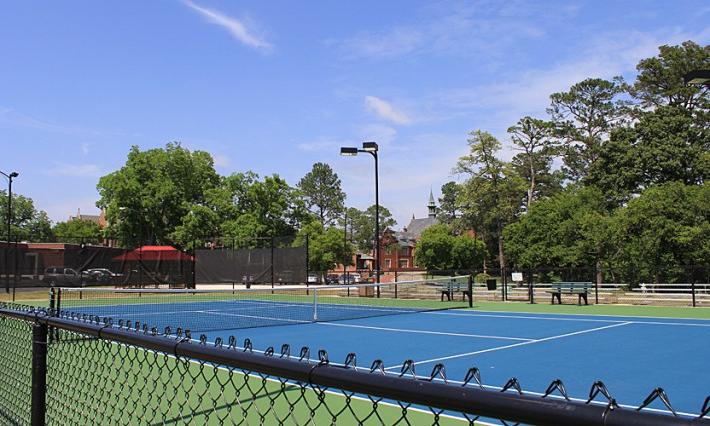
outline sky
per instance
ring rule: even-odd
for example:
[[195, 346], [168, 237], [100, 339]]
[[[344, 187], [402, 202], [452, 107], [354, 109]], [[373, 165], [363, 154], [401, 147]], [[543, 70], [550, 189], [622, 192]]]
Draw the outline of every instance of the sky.
[[380, 202], [392, 211], [401, 228], [414, 215], [424, 217], [430, 189], [438, 198], [443, 182], [464, 179], [451, 173], [457, 159], [467, 152], [467, 134], [478, 129], [492, 132], [504, 144], [504, 159], [513, 155], [505, 130], [525, 114], [544, 118], [550, 95], [588, 77], [610, 78], [619, 74], [632, 81], [638, 60], [656, 55], [658, 46], [690, 40], [707, 45], [710, 39], [710, 5], [706, 0], [582, 1], [293, 1], [139, 0], [103, 1], [74, 0], [63, 2], [26, 0], [2, 3], [0, 17], [0, 171], [19, 171], [12, 189], [30, 198], [55, 221], [64, 221], [79, 209], [86, 214], [96, 214], [98, 178], [121, 167], [131, 146], [149, 149], [179, 140], [186, 148], [211, 152], [220, 175], [249, 170], [265, 175], [277, 173], [293, 185], [317, 162], [328, 162], [342, 180], [348, 206], [363, 208], [374, 203], [373, 165], [370, 156], [339, 157], [339, 148], [376, 140], [380, 146]]

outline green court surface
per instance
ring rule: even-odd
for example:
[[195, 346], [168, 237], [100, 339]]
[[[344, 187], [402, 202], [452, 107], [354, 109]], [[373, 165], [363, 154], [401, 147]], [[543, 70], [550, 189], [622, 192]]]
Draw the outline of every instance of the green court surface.
[[605, 304], [580, 306], [575, 304], [555, 305], [548, 303], [539, 303], [531, 304], [523, 302], [474, 301], [474, 310], [480, 311], [534, 313], [559, 314], [584, 315], [603, 315], [629, 317], [637, 316], [644, 317], [689, 318], [705, 319], [710, 317], [710, 307], [676, 307], [662, 306]]

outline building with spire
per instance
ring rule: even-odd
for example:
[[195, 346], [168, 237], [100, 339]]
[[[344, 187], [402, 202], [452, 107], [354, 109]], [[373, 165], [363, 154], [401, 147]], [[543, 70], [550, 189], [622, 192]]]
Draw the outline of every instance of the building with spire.
[[414, 262], [414, 251], [423, 231], [433, 225], [438, 224], [437, 213], [438, 209], [431, 189], [427, 206], [428, 214], [426, 218], [416, 218], [414, 214], [408, 225], [400, 231], [394, 231], [389, 229], [385, 230], [380, 244], [381, 254], [381, 267], [383, 271], [398, 269], [398, 270], [415, 268], [418, 266]]

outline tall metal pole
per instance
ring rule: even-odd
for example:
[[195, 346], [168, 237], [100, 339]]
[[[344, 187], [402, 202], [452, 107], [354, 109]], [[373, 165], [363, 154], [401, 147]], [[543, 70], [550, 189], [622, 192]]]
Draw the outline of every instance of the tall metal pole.
[[344, 208], [344, 244], [343, 249], [344, 247], [343, 268], [343, 279], [346, 280], [347, 270], [346, 261], [347, 263], [347, 208]]
[[[13, 179], [19, 175], [17, 172], [12, 172], [6, 175], [4, 172], [0, 172], [3, 175], [8, 178], [9, 183], [8, 188], [8, 205], [6, 225], [7, 225], [6, 244], [6, 248], [4, 258], [4, 262], [6, 281], [6, 293], [10, 293], [9, 257], [8, 256], [10, 248], [11, 219], [12, 215], [12, 185]], [[17, 249], [17, 244], [14, 248]]]
[[[379, 199], [378, 156], [377, 152], [371, 152], [375, 161], [375, 213], [376, 217], [375, 224], [375, 257], [376, 279], [376, 283], [380, 284], [380, 234]], [[380, 288], [378, 285], [377, 290], [377, 297], [380, 298]]]

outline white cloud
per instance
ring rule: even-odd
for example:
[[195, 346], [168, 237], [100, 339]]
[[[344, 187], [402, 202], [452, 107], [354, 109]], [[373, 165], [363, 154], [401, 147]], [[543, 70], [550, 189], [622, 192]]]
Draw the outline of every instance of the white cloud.
[[380, 98], [373, 96], [365, 96], [365, 105], [367, 110], [374, 113], [379, 117], [397, 124], [409, 124], [412, 120], [407, 114], [402, 111], [396, 109], [388, 102]]
[[46, 173], [51, 176], [61, 176], [84, 177], [99, 177], [104, 173], [98, 165], [92, 164], [78, 164], [56, 163], [55, 167], [47, 170]]
[[90, 144], [88, 143], [82, 143], [80, 146], [82, 154], [85, 156], [89, 154], [89, 150]]
[[230, 167], [232, 163], [230, 158], [228, 156], [220, 154], [214, 154], [213, 157], [214, 165], [218, 167], [225, 168], [226, 168]]
[[184, 4], [197, 12], [209, 22], [216, 25], [220, 26], [226, 30], [238, 41], [249, 47], [266, 52], [270, 51], [273, 47], [270, 43], [247, 28], [243, 22], [234, 18], [212, 9], [206, 8], [196, 4], [189, 0], [183, 0]]

